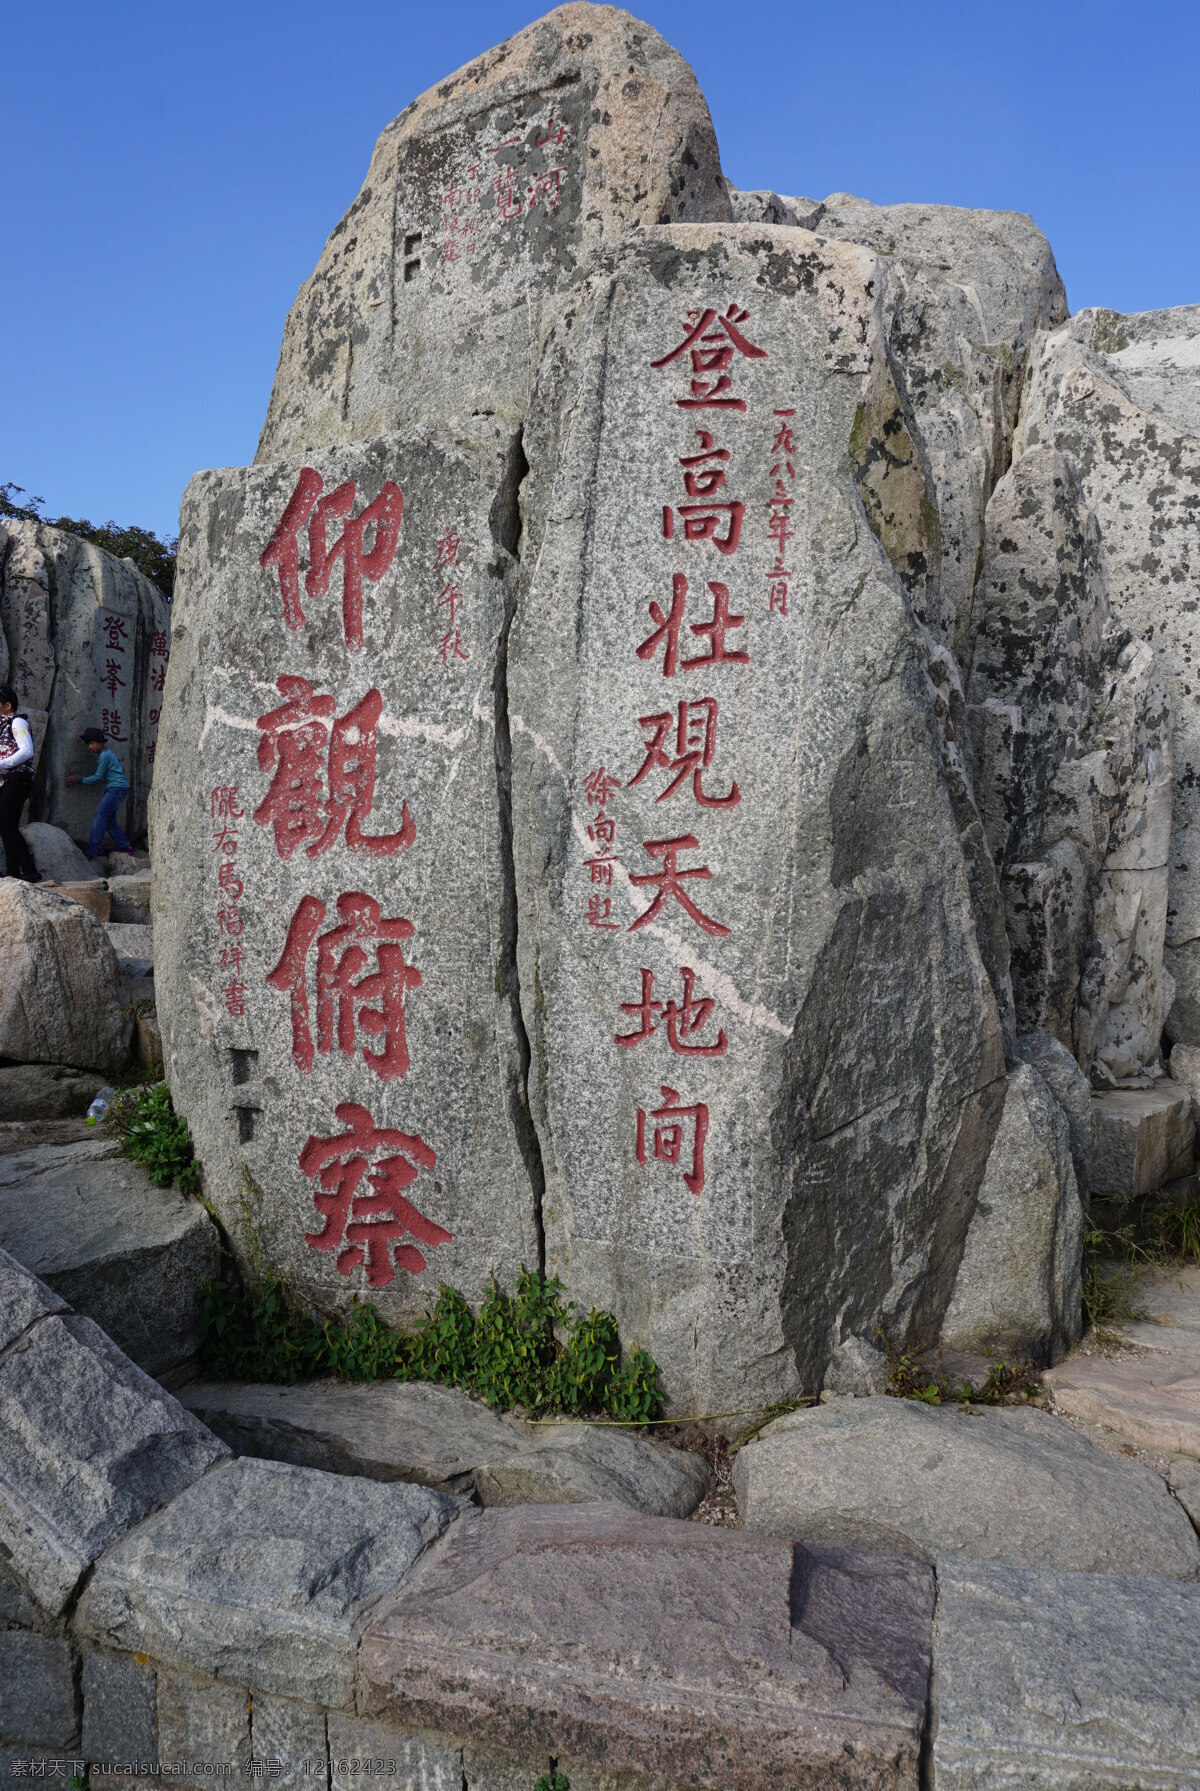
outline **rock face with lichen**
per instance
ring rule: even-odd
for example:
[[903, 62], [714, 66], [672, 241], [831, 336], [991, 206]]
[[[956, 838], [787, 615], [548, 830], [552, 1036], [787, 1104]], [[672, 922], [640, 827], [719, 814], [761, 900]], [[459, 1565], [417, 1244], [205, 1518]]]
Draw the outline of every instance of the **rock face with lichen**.
[[415, 100], [381, 135], [365, 184], [292, 309], [255, 468], [198, 477], [185, 503], [163, 763], [153, 805], [159, 1005], [170, 1079], [233, 1237], [250, 1198], [253, 1238], [319, 1308], [367, 1297], [394, 1319], [428, 1308], [440, 1277], [474, 1300], [525, 1262], [554, 1273], [656, 1356], [673, 1410], [762, 1402], [869, 1375], [881, 1341], [1058, 1356], [1079, 1330], [1081, 1204], [1091, 1155], [1087, 1084], [1142, 1085], [1159, 1076], [1162, 1018], [1183, 1026], [1191, 987], [1163, 961], [1186, 965], [1191, 882], [1179, 854], [1184, 598], [1168, 628], [1136, 579], [1101, 447], [1065, 422], [1111, 374], [1128, 479], [1150, 479], [1171, 431], [1167, 496], [1145, 499], [1146, 526], [1186, 505], [1191, 337], [1172, 321], [1117, 337], [1073, 324], [1046, 239], [1020, 216], [736, 191], [723, 179], [709, 113], [690, 70], [654, 31], [614, 9], [569, 4]]

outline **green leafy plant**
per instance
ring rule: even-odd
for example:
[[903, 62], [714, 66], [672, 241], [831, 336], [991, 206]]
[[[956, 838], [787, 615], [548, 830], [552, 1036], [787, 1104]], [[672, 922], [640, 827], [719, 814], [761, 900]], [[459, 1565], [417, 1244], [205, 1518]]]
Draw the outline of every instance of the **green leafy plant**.
[[161, 1187], [175, 1186], [184, 1192], [195, 1192], [199, 1185], [199, 1170], [185, 1119], [175, 1114], [167, 1084], [161, 1082], [148, 1087], [142, 1086], [123, 1092], [113, 1103], [106, 1122], [119, 1133], [123, 1154], [147, 1168], [154, 1185]]
[[602, 1415], [633, 1426], [657, 1420], [663, 1408], [656, 1363], [636, 1344], [622, 1356], [615, 1319], [603, 1312], [580, 1313], [573, 1302], [564, 1302], [558, 1279], [544, 1280], [523, 1268], [511, 1295], [494, 1283], [475, 1315], [459, 1291], [443, 1286], [433, 1310], [407, 1334], [390, 1330], [371, 1305], [356, 1303], [346, 1319], [320, 1319], [309, 1311], [276, 1272], [252, 1269], [244, 1286], [231, 1277], [205, 1282], [198, 1295], [204, 1371], [214, 1376], [288, 1382], [324, 1374], [352, 1380], [431, 1380], [473, 1392], [501, 1411], [519, 1407], [533, 1414]]
[[556, 1769], [550, 1773], [542, 1775], [533, 1787], [533, 1791], [570, 1791], [569, 1779]]

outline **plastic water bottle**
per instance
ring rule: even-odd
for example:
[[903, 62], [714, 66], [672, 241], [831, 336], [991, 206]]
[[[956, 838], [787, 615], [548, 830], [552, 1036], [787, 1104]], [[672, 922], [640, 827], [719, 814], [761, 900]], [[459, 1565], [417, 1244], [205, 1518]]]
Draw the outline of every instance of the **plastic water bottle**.
[[105, 1085], [98, 1092], [87, 1111], [86, 1122], [89, 1126], [96, 1126], [103, 1118], [115, 1096], [115, 1089], [111, 1086]]

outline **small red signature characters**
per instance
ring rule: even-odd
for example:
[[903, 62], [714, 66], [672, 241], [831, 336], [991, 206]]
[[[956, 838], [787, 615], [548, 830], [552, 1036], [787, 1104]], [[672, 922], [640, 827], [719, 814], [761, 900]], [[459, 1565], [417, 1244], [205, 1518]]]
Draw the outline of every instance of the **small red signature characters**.
[[338, 1103], [334, 1116], [347, 1129], [332, 1137], [309, 1136], [299, 1156], [302, 1173], [321, 1184], [312, 1198], [325, 1223], [320, 1232], [306, 1234], [306, 1242], [318, 1250], [337, 1251], [337, 1271], [346, 1276], [365, 1264], [367, 1285], [383, 1288], [394, 1280], [396, 1268], [415, 1274], [424, 1271], [427, 1262], [418, 1245], [430, 1250], [453, 1240], [451, 1234], [421, 1213], [402, 1193], [417, 1179], [420, 1168], [433, 1169], [436, 1154], [418, 1135], [376, 1126], [368, 1109], [357, 1103]]

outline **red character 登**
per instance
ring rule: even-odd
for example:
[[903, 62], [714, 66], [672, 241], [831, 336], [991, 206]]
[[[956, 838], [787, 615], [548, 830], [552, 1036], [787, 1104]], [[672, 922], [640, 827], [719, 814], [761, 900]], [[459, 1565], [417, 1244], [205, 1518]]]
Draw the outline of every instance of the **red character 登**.
[[[767, 358], [767, 353], [749, 340], [740, 328], [750, 313], [732, 303], [722, 316], [712, 307], [690, 310], [687, 314], [689, 327], [680, 343], [672, 351], [649, 364], [656, 370], [665, 368], [685, 353], [689, 353], [692, 367], [691, 397], [677, 400], [678, 407], [689, 409], [726, 409], [745, 412], [745, 400], [732, 395], [732, 380], [729, 374], [735, 352], [750, 360]], [[715, 379], [701, 376], [716, 374]]]

